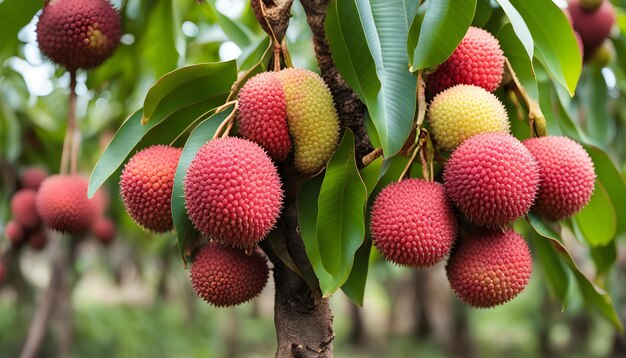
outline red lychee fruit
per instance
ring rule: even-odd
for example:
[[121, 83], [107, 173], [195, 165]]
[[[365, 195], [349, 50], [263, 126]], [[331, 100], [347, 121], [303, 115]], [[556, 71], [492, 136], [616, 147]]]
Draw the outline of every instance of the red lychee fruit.
[[534, 201], [539, 185], [539, 171], [538, 166], [531, 154], [521, 142], [509, 134], [499, 133], [483, 133], [470, 138], [463, 142], [452, 154], [444, 169], [444, 181], [447, 194], [466, 217], [475, 224], [491, 227], [501, 227], [506, 226], [527, 213]]
[[43, 249], [46, 245], [48, 241], [48, 238], [45, 232], [41, 230], [40, 230], [33, 233], [29, 236], [27, 241], [30, 247], [34, 250], [39, 251]]
[[536, 200], [532, 210], [548, 220], [562, 220], [573, 215], [583, 208], [589, 201], [593, 192], [596, 177], [592, 160], [588, 154], [580, 144], [566, 137], [558, 136], [548, 136], [528, 139], [523, 143], [528, 149], [538, 163], [541, 182]]
[[250, 300], [260, 293], [266, 284], [269, 274], [266, 258], [255, 249], [250, 256], [240, 249], [221, 245], [217, 243], [208, 243], [197, 255], [191, 269], [191, 282], [196, 293], [207, 302], [219, 307], [235, 306]]
[[283, 194], [279, 177], [275, 166], [262, 148], [255, 143], [245, 139], [229, 137], [210, 141], [201, 147], [188, 168], [184, 183], [185, 200], [187, 212], [194, 226], [202, 233], [227, 245], [248, 248], [264, 238], [274, 226], [281, 211]]
[[79, 68], [92, 68], [99, 65], [112, 55], [118, 44], [121, 36], [121, 22], [120, 15], [107, 0], [51, 0], [44, 6], [37, 25], [37, 38], [40, 49], [48, 57], [55, 62], [64, 66], [71, 71]]
[[459, 84], [475, 85], [481, 87], [490, 92], [498, 88], [502, 79], [505, 58], [497, 39], [487, 31], [476, 27], [470, 27], [468, 32], [448, 59], [438, 67], [436, 71], [427, 77], [427, 90], [431, 97], [446, 89]]
[[133, 219], [142, 227], [152, 232], [161, 233], [173, 230], [173, 223], [171, 207], [171, 198], [175, 175], [180, 157], [183, 149], [162, 145], [156, 145], [141, 150], [132, 157], [125, 166], [120, 178], [120, 191], [127, 211]]
[[33, 229], [37, 227], [40, 221], [36, 209], [36, 199], [37, 191], [30, 189], [21, 189], [14, 194], [11, 200], [11, 209], [14, 221], [16, 222], [25, 229]]
[[37, 211], [45, 225], [50, 228], [59, 231], [74, 234], [83, 233], [89, 230], [96, 217], [96, 209], [94, 204], [88, 199], [87, 194], [88, 183], [86, 179], [76, 175], [53, 175], [45, 179], [37, 193], [36, 202]]
[[108, 245], [115, 238], [116, 232], [116, 228], [114, 223], [110, 219], [103, 217], [99, 217], [96, 221], [92, 229], [92, 231], [96, 239], [103, 243], [103, 244]]
[[18, 223], [14, 221], [10, 221], [5, 225], [4, 232], [6, 237], [13, 245], [17, 244], [23, 240], [25, 235], [24, 229]]
[[25, 169], [22, 173], [20, 177], [20, 184], [22, 188], [36, 190], [40, 187], [41, 183], [48, 175], [47, 171], [45, 169], [38, 167], [32, 167]]
[[509, 301], [521, 293], [528, 284], [532, 271], [532, 257], [528, 246], [523, 237], [511, 229], [504, 232], [489, 231], [460, 238], [456, 242], [446, 268], [448, 280], [452, 289], [462, 301], [474, 307], [483, 308], [493, 307]]
[[256, 75], [247, 81], [239, 93], [239, 107], [238, 111], [239, 127], [239, 134], [243, 137], [257, 143], [266, 150], [269, 156], [278, 161], [285, 160], [292, 148], [292, 144], [287, 126], [285, 93], [279, 77], [275, 72], [265, 72]]
[[583, 8], [579, 0], [571, 0], [569, 3], [569, 10], [572, 20], [574, 29], [580, 34], [584, 48], [584, 57], [586, 58], [595, 52], [598, 47], [601, 46], [605, 39], [609, 37], [612, 28], [615, 22], [616, 16], [615, 11], [610, 2], [605, 0], [597, 10], [593, 11], [588, 11]]
[[439, 183], [426, 181], [421, 179], [407, 179], [400, 182], [391, 184], [384, 188], [377, 197], [372, 208], [370, 225], [374, 244], [385, 258], [400, 265], [420, 268], [434, 265], [450, 252], [456, 233], [456, 221], [451, 204], [445, 194], [443, 186]]

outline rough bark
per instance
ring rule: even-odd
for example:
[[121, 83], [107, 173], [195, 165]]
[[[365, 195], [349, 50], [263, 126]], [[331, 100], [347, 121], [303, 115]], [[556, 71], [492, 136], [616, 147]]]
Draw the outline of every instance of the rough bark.
[[278, 42], [280, 43], [284, 37], [288, 27], [291, 7], [293, 0], [251, 0], [251, 6], [259, 23], [266, 33], [271, 36], [275, 36]]

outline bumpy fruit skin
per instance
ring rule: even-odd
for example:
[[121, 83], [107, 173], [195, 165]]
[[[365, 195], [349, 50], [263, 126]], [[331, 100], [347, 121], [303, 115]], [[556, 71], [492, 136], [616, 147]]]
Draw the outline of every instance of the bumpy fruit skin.
[[593, 192], [596, 177], [592, 160], [580, 144], [566, 137], [558, 136], [548, 136], [528, 139], [523, 142], [538, 163], [541, 182], [537, 198], [532, 210], [548, 220], [562, 220], [573, 215], [583, 208], [589, 201]]
[[144, 149], [136, 153], [125, 166], [120, 178], [120, 191], [127, 211], [134, 221], [142, 227], [156, 233], [164, 233], [173, 229], [173, 223], [171, 207], [171, 198], [175, 175], [179, 160], [183, 149], [162, 145], [156, 145]]
[[96, 209], [92, 201], [88, 199], [87, 192], [88, 184], [87, 180], [79, 176], [53, 175], [45, 179], [37, 193], [36, 203], [37, 211], [43, 222], [48, 227], [58, 231], [72, 233], [72, 234], [83, 233], [89, 230], [96, 217]]
[[44, 231], [39, 230], [33, 233], [28, 237], [27, 241], [29, 245], [32, 249], [37, 251], [41, 250], [46, 246], [48, 239], [48, 238]]
[[509, 133], [509, 124], [507, 112], [503, 105], [495, 95], [478, 86], [468, 85], [456, 85], [438, 94], [432, 101], [429, 107], [429, 119], [430, 127], [436, 143], [439, 148], [446, 151], [452, 151], [465, 140], [479, 133], [494, 132]]
[[37, 25], [37, 38], [41, 51], [55, 62], [64, 66], [71, 71], [79, 68], [92, 68], [99, 65], [112, 55], [119, 42], [121, 34], [121, 22], [119, 14], [107, 0], [51, 0], [44, 7]]
[[377, 197], [372, 208], [370, 225], [374, 244], [385, 258], [400, 265], [418, 268], [433, 266], [449, 253], [456, 235], [456, 221], [451, 204], [445, 194], [443, 186], [439, 183], [426, 181], [421, 179], [407, 179], [397, 183], [393, 183], [384, 188]]
[[25, 229], [33, 229], [37, 227], [40, 221], [36, 209], [36, 200], [37, 192], [31, 189], [21, 189], [12, 196], [11, 203], [11, 209], [14, 221], [16, 222]]
[[539, 168], [532, 155], [521, 142], [509, 134], [497, 133], [483, 133], [470, 138], [461, 144], [452, 154], [444, 169], [444, 183], [447, 194], [466, 217], [474, 224], [491, 227], [503, 227], [509, 225], [515, 220], [528, 212], [534, 201], [539, 185]]
[[435, 72], [428, 76], [427, 83], [427, 92], [433, 96], [446, 89], [458, 84], [467, 84], [479, 86], [490, 92], [498, 88], [502, 79], [505, 58], [497, 39], [487, 31], [476, 27], [470, 27], [466, 35], [451, 55]]
[[296, 169], [304, 174], [314, 174], [322, 169], [331, 156], [339, 140], [339, 121], [330, 90], [321, 77], [313, 72], [303, 69], [287, 68], [278, 73], [286, 95], [288, 129], [294, 144], [294, 157]]
[[191, 282], [196, 293], [207, 302], [218, 307], [226, 307], [238, 305], [248, 301], [257, 296], [265, 286], [269, 275], [266, 258], [255, 249], [250, 256], [240, 249], [225, 246], [215, 243], [208, 243], [197, 255], [191, 269]]
[[292, 148], [292, 144], [287, 124], [286, 101], [283, 87], [278, 75], [274, 72], [265, 72], [255, 76], [248, 80], [239, 93], [239, 108], [238, 112], [239, 126], [239, 134], [243, 137], [257, 143], [266, 150], [270, 157], [278, 161], [285, 160]]
[[92, 231], [96, 239], [106, 245], [110, 243], [115, 238], [116, 232], [116, 228], [114, 223], [110, 219], [103, 217], [99, 217], [95, 222]]
[[521, 236], [511, 229], [504, 232], [485, 232], [461, 238], [456, 243], [446, 267], [447, 275], [451, 287], [462, 301], [474, 307], [483, 308], [493, 307], [509, 301], [521, 293], [528, 284], [532, 271], [532, 257], [527, 244]]
[[4, 233], [7, 239], [13, 244], [17, 244], [23, 240], [25, 235], [24, 229], [15, 221], [11, 221], [6, 224], [4, 229]]
[[605, 0], [602, 4], [596, 11], [590, 12], [582, 8], [579, 0], [571, 0], [569, 3], [569, 9], [573, 22], [573, 28], [580, 34], [584, 47], [584, 57], [586, 58], [592, 55], [599, 46], [601, 46], [605, 39], [609, 37], [611, 29], [615, 22], [616, 17], [614, 9], [610, 2]]
[[279, 177], [275, 166], [262, 148], [255, 143], [245, 139], [231, 137], [210, 141], [201, 147], [190, 164], [184, 182], [185, 204], [190, 219], [198, 231], [226, 245], [248, 248], [264, 238], [274, 226], [281, 211], [283, 194]]
[[22, 188], [36, 190], [40, 187], [41, 183], [48, 175], [47, 171], [45, 169], [37, 167], [32, 167], [25, 169], [22, 173], [20, 177], [20, 184]]

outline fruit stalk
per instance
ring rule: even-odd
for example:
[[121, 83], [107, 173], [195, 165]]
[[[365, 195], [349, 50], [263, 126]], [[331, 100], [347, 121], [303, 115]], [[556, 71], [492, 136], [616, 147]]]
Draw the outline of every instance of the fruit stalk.
[[68, 121], [63, 145], [60, 172], [62, 174], [68, 174], [68, 166], [69, 168], [69, 173], [74, 174], [76, 173], [77, 165], [77, 160], [80, 141], [79, 137], [81, 133], [77, 133], [76, 122], [76, 103], [77, 97], [75, 89], [76, 87], [76, 70], [70, 70], [70, 88], [68, 114]]

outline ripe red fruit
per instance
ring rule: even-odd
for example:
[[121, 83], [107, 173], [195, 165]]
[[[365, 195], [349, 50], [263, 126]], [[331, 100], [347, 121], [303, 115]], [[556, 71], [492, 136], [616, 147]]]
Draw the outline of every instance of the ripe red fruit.
[[521, 236], [511, 229], [504, 232], [484, 232], [463, 237], [456, 242], [446, 268], [448, 279], [451, 287], [461, 300], [474, 307], [484, 308], [493, 307], [511, 300], [524, 290], [528, 283], [532, 272], [532, 258], [527, 244]]
[[12, 196], [11, 203], [11, 209], [14, 221], [16, 222], [25, 229], [35, 229], [39, 224], [40, 220], [37, 214], [35, 202], [37, 193], [31, 189], [21, 189]]
[[266, 236], [275, 224], [281, 211], [283, 194], [279, 177], [275, 166], [262, 148], [255, 143], [245, 139], [230, 137], [210, 141], [201, 147], [190, 164], [184, 182], [185, 203], [188, 215], [197, 230], [211, 238], [230, 246], [249, 248]]
[[456, 221], [451, 204], [445, 195], [443, 186], [439, 183], [426, 181], [421, 179], [407, 179], [400, 182], [391, 184], [384, 188], [377, 197], [372, 208], [370, 225], [374, 244], [385, 258], [400, 265], [418, 268], [432, 266], [438, 262], [449, 253], [456, 234]]
[[470, 138], [463, 142], [452, 154], [444, 169], [444, 183], [447, 194], [466, 217], [475, 224], [493, 227], [502, 227], [508, 225], [528, 212], [535, 198], [539, 184], [539, 171], [537, 163], [531, 154], [521, 142], [509, 134], [497, 133], [483, 133]]
[[541, 182], [537, 198], [532, 210], [548, 220], [562, 220], [573, 215], [584, 207], [589, 201], [593, 192], [596, 177], [592, 160], [588, 154], [580, 144], [566, 137], [558, 136], [545, 136], [547, 137], [532, 138], [523, 142], [538, 163]]
[[97, 240], [98, 240], [107, 246], [115, 237], [116, 233], [116, 228], [114, 223], [110, 219], [103, 217], [99, 217], [96, 221], [92, 229], [92, 231]]
[[51, 0], [44, 6], [37, 25], [37, 39], [41, 51], [53, 61], [64, 66], [71, 71], [79, 68], [92, 68], [99, 65], [112, 55], [118, 44], [121, 36], [121, 24], [120, 15], [107, 0]]
[[238, 111], [239, 127], [239, 134], [243, 137], [257, 143], [267, 151], [269, 156], [278, 161], [285, 160], [292, 148], [292, 144], [287, 126], [285, 93], [279, 77], [275, 72], [265, 72], [257, 75], [248, 80], [239, 93], [239, 107]]
[[40, 230], [35, 232], [30, 235], [27, 241], [29, 245], [33, 250], [37, 250], [37, 251], [41, 250], [46, 246], [48, 239], [48, 238], [44, 231]]
[[596, 49], [601, 46], [605, 39], [609, 37], [612, 28], [615, 22], [616, 17], [614, 9], [610, 2], [605, 0], [597, 10], [593, 11], [587, 11], [581, 5], [580, 0], [571, 0], [569, 3], [569, 10], [572, 20], [574, 29], [580, 34], [584, 47], [584, 57], [586, 58], [595, 52]]
[[96, 209], [92, 201], [88, 200], [87, 193], [88, 183], [86, 179], [76, 175], [54, 175], [45, 179], [40, 188], [37, 194], [36, 203], [37, 210], [44, 224], [48, 227], [55, 230], [74, 234], [83, 233], [89, 230], [96, 216]]
[[487, 31], [476, 27], [470, 27], [468, 32], [448, 59], [438, 67], [436, 71], [427, 77], [427, 89], [431, 97], [446, 89], [459, 84], [475, 85], [481, 87], [490, 92], [498, 88], [502, 79], [505, 58], [497, 39]]
[[127, 211], [135, 222], [146, 229], [159, 234], [173, 229], [173, 223], [171, 207], [171, 198], [175, 175], [179, 160], [183, 149], [162, 145], [156, 145], [141, 150], [131, 158], [125, 166], [120, 178], [120, 191]]
[[10, 221], [5, 225], [4, 232], [6, 237], [13, 245], [17, 244], [22, 241], [25, 235], [24, 229], [15, 221]]
[[20, 177], [20, 184], [22, 188], [36, 190], [40, 187], [41, 183], [48, 175], [47, 171], [45, 169], [37, 167], [32, 167], [25, 169], [22, 173]]
[[196, 293], [207, 302], [219, 307], [235, 306], [250, 300], [258, 295], [266, 284], [269, 274], [266, 258], [255, 249], [250, 256], [238, 248], [227, 247], [217, 243], [208, 243], [197, 255], [191, 269], [191, 282]]

